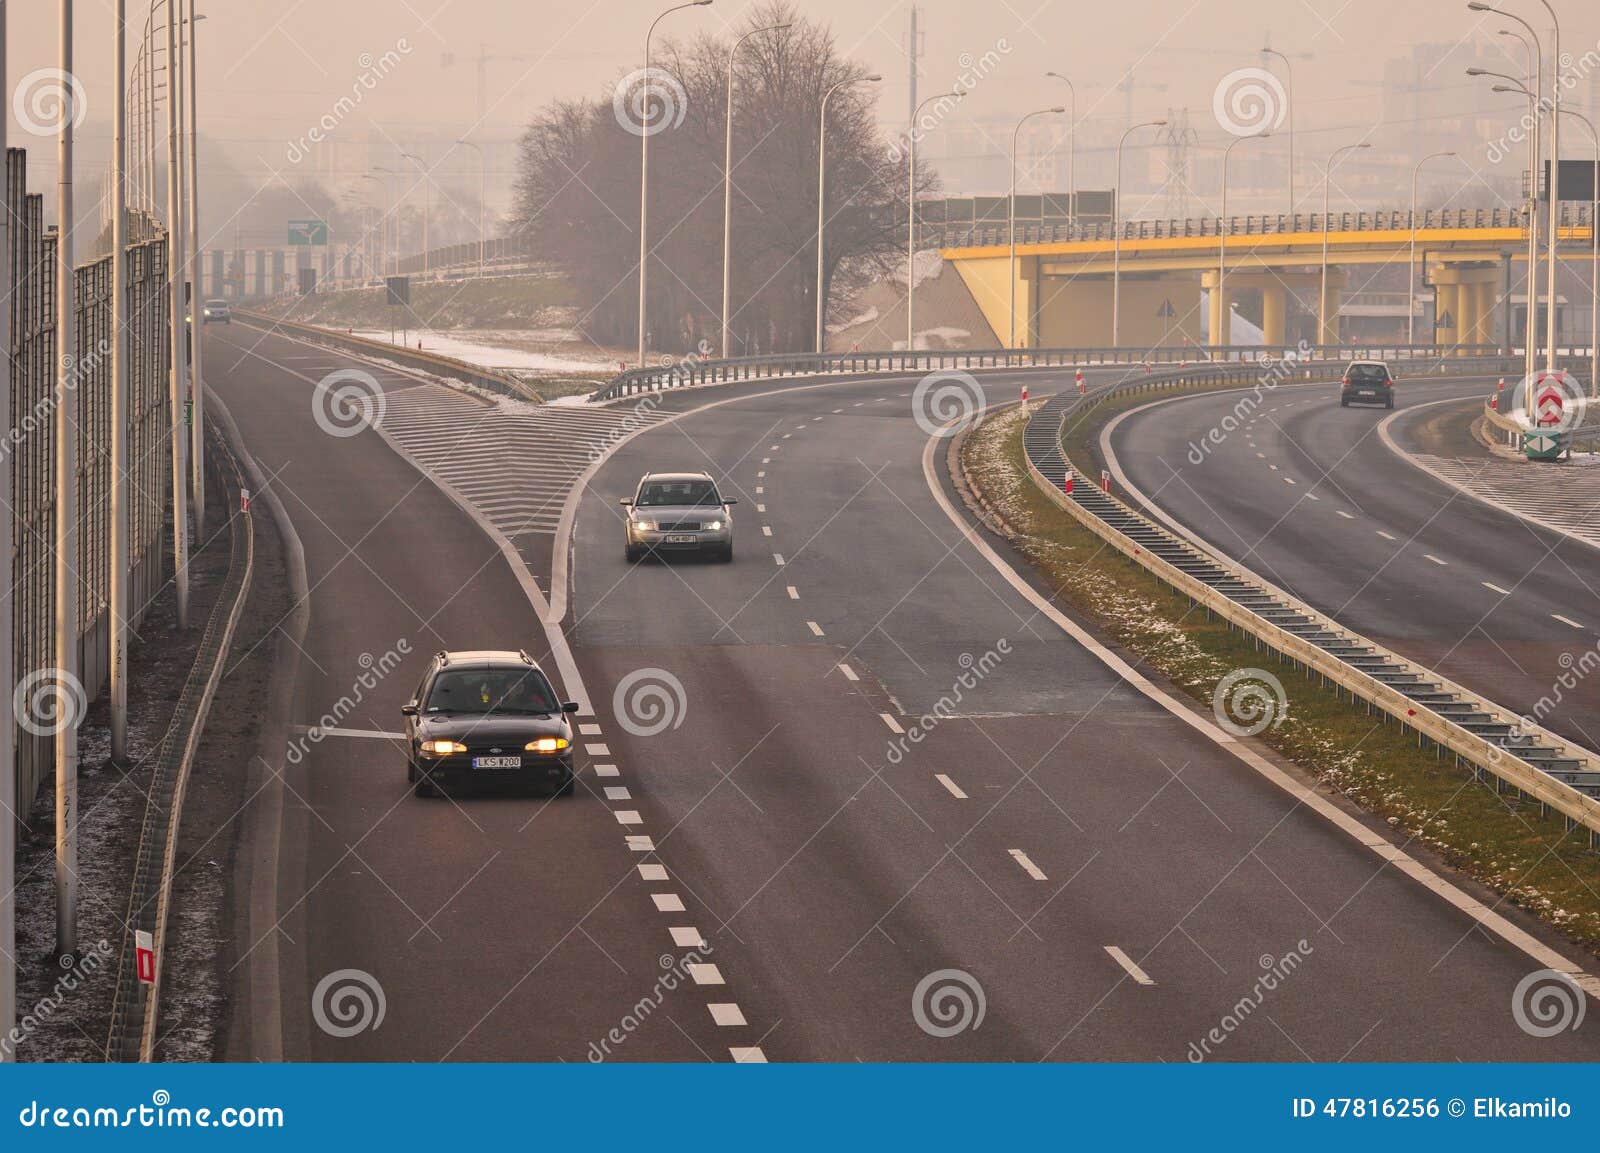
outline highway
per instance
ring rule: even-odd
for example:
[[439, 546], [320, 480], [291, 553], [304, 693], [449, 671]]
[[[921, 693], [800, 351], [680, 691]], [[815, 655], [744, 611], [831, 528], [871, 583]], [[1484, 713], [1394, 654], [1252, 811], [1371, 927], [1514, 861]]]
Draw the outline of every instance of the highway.
[[[1374, 838], [1354, 816], [1333, 824], [1177, 713], [1131, 687], [1034, 604], [1002, 572], [1006, 548], [977, 541], [911, 408], [914, 378], [759, 384], [672, 395], [587, 478], [571, 519], [570, 582], [552, 581], [547, 558], [566, 555], [551, 490], [527, 489], [518, 505], [483, 508], [457, 485], [527, 467], [533, 452], [497, 455], [533, 417], [377, 370], [391, 435], [328, 436], [313, 415], [315, 382], [353, 361], [291, 340], [240, 329], [214, 339], [212, 378], [304, 543], [312, 616], [293, 721], [309, 726], [347, 697], [363, 663], [408, 638], [411, 652], [339, 725], [379, 735], [328, 736], [282, 772], [284, 811], [271, 909], [252, 911], [236, 979], [274, 952], [277, 994], [230, 1036], [230, 1056], [256, 1056], [280, 1019], [283, 1057], [334, 1060], [591, 1060], [593, 1044], [630, 1019], [608, 1057], [621, 1060], [1182, 1060], [1214, 1029], [1226, 1034], [1209, 1055], [1229, 1060], [1596, 1060], [1593, 1030], [1542, 1040], [1522, 1032], [1509, 1012], [1513, 987], [1540, 963], [1462, 911], [1459, 890], [1405, 876], [1351, 834]], [[561, 634], [591, 705], [576, 798], [412, 798], [391, 732], [432, 649], [522, 646], [549, 659], [537, 603], [548, 595], [567, 609]], [[617, 503], [649, 469], [708, 469], [740, 500], [735, 563], [625, 564]], [[325, 975], [349, 968], [374, 974], [387, 994], [383, 1027], [344, 1039], [316, 1027], [310, 992]], [[985, 1006], [981, 1024], [946, 1037], [918, 1024], [913, 990], [943, 970], [959, 970]], [[665, 722], [618, 702], [616, 688], [642, 677], [664, 687]], [[691, 981], [657, 996], [661, 974], [704, 939]], [[1292, 955], [1291, 973], [1242, 1016], [1259, 978]], [[994, 401], [1014, 400], [1021, 377], [987, 377]], [[1036, 396], [1071, 381], [1029, 375]], [[1514, 911], [1504, 914], [1536, 939], [1550, 939]], [[513, 561], [484, 527], [515, 541]]]
[[[1409, 463], [1384, 443], [1378, 429], [1391, 414], [1369, 407], [1340, 408], [1337, 385], [1284, 385], [1274, 389], [1217, 447], [1196, 456], [1191, 446], [1224, 420], [1245, 394], [1235, 392], [1158, 403], [1132, 412], [1102, 435], [1128, 484], [1198, 537], [1371, 639], [1396, 650], [1592, 749], [1600, 742], [1600, 694], [1555, 691], [1555, 682], [1582, 653], [1600, 644], [1600, 551], [1464, 495]], [[1388, 428], [1396, 445], [1440, 457], [1462, 456], [1461, 476], [1501, 468], [1465, 431], [1474, 404], [1495, 387], [1492, 379], [1402, 378], [1396, 388], [1398, 410]], [[1554, 504], [1576, 482], [1577, 465], [1543, 469]], [[1459, 406], [1436, 403], [1451, 397], [1469, 399]]]

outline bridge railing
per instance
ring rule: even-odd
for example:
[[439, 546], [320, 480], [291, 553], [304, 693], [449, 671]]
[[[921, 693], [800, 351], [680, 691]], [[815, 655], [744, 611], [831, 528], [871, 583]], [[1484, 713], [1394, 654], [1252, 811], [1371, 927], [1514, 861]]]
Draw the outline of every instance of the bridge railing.
[[[929, 247], [953, 248], [1009, 245], [1009, 223], [1003, 219], [973, 223], [927, 222], [918, 224], [918, 239]], [[1525, 227], [1525, 211], [1517, 207], [1419, 211], [1415, 222], [1418, 230], [1512, 229]], [[1016, 243], [1025, 244], [1112, 241], [1117, 227], [1109, 222], [1078, 223], [1017, 220]], [[1308, 214], [1246, 215], [1228, 217], [1225, 232], [1230, 237], [1322, 232], [1324, 217], [1319, 213]], [[1178, 220], [1131, 220], [1123, 222], [1121, 230], [1124, 241], [1218, 236], [1221, 217], [1201, 217]], [[1330, 232], [1402, 231], [1412, 228], [1410, 211], [1329, 213], [1326, 224]], [[1562, 206], [1561, 227], [1590, 227], [1592, 205], [1572, 204]]]
[[792, 376], [1053, 368], [1072, 367], [1230, 364], [1256, 368], [1266, 365], [1358, 359], [1431, 362], [1469, 357], [1501, 357], [1501, 346], [1368, 345], [1294, 346], [1165, 347], [1152, 349], [1102, 348], [983, 350], [856, 351], [745, 357], [718, 360], [687, 357], [621, 373], [590, 397], [597, 402], [683, 387]]

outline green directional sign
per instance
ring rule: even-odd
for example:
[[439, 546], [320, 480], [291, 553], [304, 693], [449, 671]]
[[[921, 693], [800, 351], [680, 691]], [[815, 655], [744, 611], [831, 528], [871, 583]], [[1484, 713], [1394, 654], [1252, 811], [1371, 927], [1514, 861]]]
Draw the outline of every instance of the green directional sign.
[[316, 247], [325, 246], [329, 243], [329, 231], [327, 222], [320, 220], [293, 220], [288, 222], [288, 245]]
[[1526, 457], [1530, 460], [1553, 460], [1559, 458], [1564, 448], [1564, 437], [1556, 430], [1528, 430], [1523, 433], [1523, 447]]

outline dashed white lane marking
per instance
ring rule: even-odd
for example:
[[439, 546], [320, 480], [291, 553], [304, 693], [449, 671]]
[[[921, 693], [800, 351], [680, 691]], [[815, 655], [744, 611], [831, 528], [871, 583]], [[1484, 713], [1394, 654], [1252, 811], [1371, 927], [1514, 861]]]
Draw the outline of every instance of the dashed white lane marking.
[[863, 406], [868, 402], [855, 402], [852, 407], [861, 407]]
[[775, 452], [781, 450], [781, 445], [777, 444], [769, 445], [769, 452]]
[[763, 469], [763, 471], [758, 471], [757, 476], [758, 479], [763, 479], [766, 477], [766, 473]]
[[968, 799], [968, 795], [945, 773], [935, 774], [935, 779], [956, 799]]
[[896, 734], [903, 734], [904, 731], [902, 727], [890, 713], [880, 713], [879, 715], [889, 729]]
[[762, 535], [769, 538], [773, 535], [771, 527], [763, 525], [762, 528]]
[[729, 1051], [734, 1063], [767, 1063], [767, 1059], [759, 1046], [750, 1046], [746, 1047], [730, 1047]]
[[1257, 452], [1256, 455], [1259, 459], [1265, 459], [1265, 454], [1261, 452]]
[[747, 1022], [742, 1012], [736, 1003], [710, 1003], [707, 1007], [716, 1025], [723, 1027], [745, 1026]]
[[654, 852], [654, 845], [653, 838], [647, 835], [628, 835], [625, 839], [629, 850], [633, 852]]
[[1156, 984], [1142, 968], [1117, 946], [1105, 946], [1105, 950], [1139, 985], [1150, 986]]
[[1336, 510], [1338, 516], [1345, 519], [1350, 520], [1356, 519], [1353, 515], [1343, 510]]
[[1512, 595], [1510, 590], [1501, 587], [1491, 582], [1481, 582], [1484, 587], [1500, 595], [1505, 596]]
[[404, 739], [405, 733], [376, 730], [352, 729], [333, 727], [324, 728], [317, 726], [292, 726], [298, 731], [308, 734], [315, 733], [317, 739], [328, 736], [335, 736], [353, 738], [382, 739], [390, 740]]
[[680, 896], [674, 893], [652, 893], [651, 897], [658, 911], [663, 912], [681, 912], [686, 909]]
[[1320, 497], [1314, 493], [1308, 492], [1305, 496], [1307, 500], [1316, 501], [1320, 501]]
[[815, 636], [820, 637], [825, 635], [823, 630], [817, 622], [813, 621], [807, 621], [808, 627]]
[[777, 566], [783, 567], [786, 563], [782, 554], [773, 553], [773, 558]]
[[852, 682], [856, 682], [860, 679], [851, 666], [845, 663], [840, 663], [837, 667], [847, 680]]
[[636, 867], [642, 880], [649, 881], [664, 881], [668, 879], [667, 871], [664, 865], [657, 863], [645, 863]]
[[618, 823], [626, 827], [634, 827], [642, 824], [642, 818], [639, 812], [635, 810], [616, 810], [614, 815]]
[[630, 790], [626, 787], [618, 786], [604, 787], [605, 798], [609, 801], [625, 801], [632, 800]]
[[1279, 466], [1271, 464], [1269, 464], [1269, 468], [1273, 471], [1280, 471]]
[[612, 764], [599, 764], [594, 766], [594, 770], [597, 777], [612, 778], [619, 776], [619, 771], [616, 765]]
[[842, 408], [837, 408], [833, 410], [833, 414], [842, 414], [845, 410]]
[[1578, 629], [1585, 628], [1582, 624], [1578, 622], [1560, 614], [1551, 614], [1554, 619], [1573, 628]]
[[593, 743], [585, 745], [585, 750], [587, 754], [593, 757], [604, 757], [610, 755], [610, 751], [607, 745], [602, 743]]
[[790, 585], [792, 586], [786, 586], [789, 599], [796, 600], [800, 599], [799, 593], [797, 587]]
[[784, 433], [782, 439], [790, 439], [793, 434], [791, 433]]
[[675, 926], [668, 929], [676, 946], [690, 948], [700, 948], [705, 946], [705, 940], [697, 928], [686, 926]]
[[1290, 477], [1283, 477], [1285, 483], [1291, 485], [1297, 485], [1298, 482], [1294, 479]]
[[726, 983], [716, 963], [702, 962], [692, 963], [686, 966], [688, 972], [695, 984], [719, 986]]
[[[761, 463], [764, 464], [771, 464], [771, 457], [763, 457]], [[764, 473], [759, 475], [765, 475]]]
[[757, 485], [755, 489], [755, 495], [764, 495], [764, 486]]
[[602, 735], [602, 729], [598, 724], [590, 723], [581, 723], [579, 727], [579, 733], [583, 736], [598, 736]]
[[1425, 559], [1434, 564], [1443, 567], [1448, 567], [1449, 562], [1442, 559], [1432, 554], [1425, 554]]
[[756, 506], [756, 512], [763, 514], [768, 510], [764, 503], [758, 503]]
[[1019, 849], [1010, 849], [1009, 854], [1030, 877], [1037, 881], [1043, 881], [1048, 879], [1046, 875], [1028, 856], [1025, 852]]
[[1397, 540], [1396, 537], [1382, 530], [1376, 530], [1378, 535], [1382, 538], [1391, 541]]

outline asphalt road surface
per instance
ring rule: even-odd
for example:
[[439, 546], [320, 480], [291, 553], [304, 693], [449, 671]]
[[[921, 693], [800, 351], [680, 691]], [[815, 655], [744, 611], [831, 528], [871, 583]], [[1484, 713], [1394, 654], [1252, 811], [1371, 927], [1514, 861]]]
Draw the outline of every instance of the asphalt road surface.
[[[420, 801], [407, 791], [399, 748], [381, 736], [328, 736], [283, 770], [286, 801], [276, 898], [284, 1056], [333, 1060], [591, 1059], [600, 1040], [621, 1060], [1186, 1060], [1201, 1042], [1220, 1060], [1597, 1059], [1600, 1037], [1592, 1028], [1541, 1041], [1516, 1025], [1512, 990], [1539, 965], [1127, 685], [1016, 592], [944, 512], [923, 471], [926, 443], [906, 379], [808, 387], [763, 385], [669, 398], [662, 412], [739, 398], [645, 428], [601, 464], [577, 506], [567, 636], [593, 708], [578, 796], [565, 801], [497, 795]], [[520, 646], [547, 655], [530, 599], [482, 528], [375, 432], [330, 437], [314, 416], [315, 380], [347, 360], [284, 339], [239, 331], [215, 340], [211, 373], [304, 541], [313, 611], [296, 717], [309, 725], [349, 697], [363, 661], [409, 638], [411, 655], [339, 721], [344, 730], [393, 731], [428, 652], [439, 647]], [[624, 563], [618, 501], [647, 469], [711, 470], [739, 500], [734, 563]], [[387, 1001], [382, 1027], [341, 1038], [318, 1021], [310, 998], [321, 980], [346, 969], [377, 977]], [[432, 385], [378, 373], [397, 401]], [[990, 378], [996, 399], [1014, 399], [1017, 381]], [[470, 459], [476, 426], [450, 442]]]

